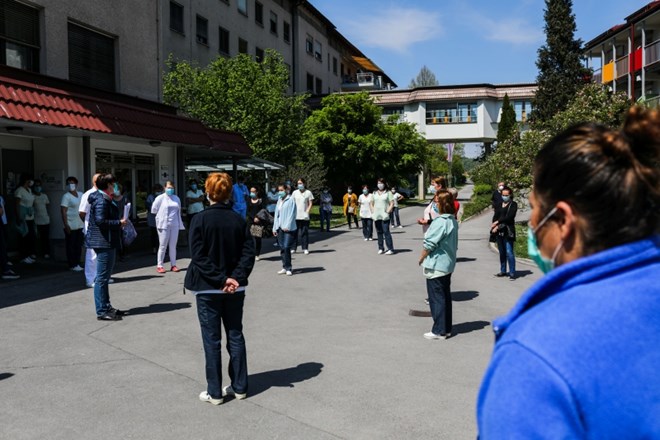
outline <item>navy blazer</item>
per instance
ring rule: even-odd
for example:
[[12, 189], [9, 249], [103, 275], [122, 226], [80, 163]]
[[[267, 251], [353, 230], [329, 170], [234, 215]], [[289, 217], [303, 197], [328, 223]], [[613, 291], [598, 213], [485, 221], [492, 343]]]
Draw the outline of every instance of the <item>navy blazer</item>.
[[89, 195], [88, 200], [90, 207], [87, 232], [85, 239], [85, 244], [87, 248], [98, 249], [118, 249], [121, 245], [121, 228], [119, 208], [116, 203], [100, 191], [96, 191]]

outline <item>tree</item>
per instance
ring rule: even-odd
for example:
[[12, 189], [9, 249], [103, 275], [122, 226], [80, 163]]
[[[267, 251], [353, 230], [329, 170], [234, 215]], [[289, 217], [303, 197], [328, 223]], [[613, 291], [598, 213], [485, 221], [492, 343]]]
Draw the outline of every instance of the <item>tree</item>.
[[164, 98], [167, 103], [177, 105], [185, 113], [200, 120], [210, 127], [240, 132], [253, 150], [256, 156], [287, 165], [311, 152], [301, 151], [300, 141], [306, 109], [304, 102], [306, 95], [288, 96], [288, 69], [281, 55], [273, 50], [267, 50], [262, 62], [257, 62], [247, 55], [241, 54], [231, 58], [219, 57], [203, 69], [186, 62], [176, 62], [170, 57], [168, 64], [170, 71], [164, 76]]
[[425, 64], [420, 70], [416, 78], [412, 79], [408, 87], [409, 88], [423, 87], [430, 86], [435, 86], [439, 85], [435, 75]]
[[538, 50], [537, 66], [539, 70], [537, 78], [538, 89], [536, 93], [533, 112], [531, 116], [533, 122], [542, 124], [548, 121], [556, 114], [566, 108], [584, 81], [586, 70], [580, 62], [582, 41], [574, 37], [576, 29], [575, 17], [572, 11], [572, 0], [546, 0], [545, 23], [546, 44]]
[[501, 118], [498, 125], [497, 140], [498, 145], [515, 135], [517, 135], [517, 124], [515, 111], [509, 100], [508, 94], [505, 94], [503, 101]]
[[382, 111], [366, 92], [354, 94], [335, 94], [326, 96], [322, 101], [322, 108], [311, 113], [304, 126], [304, 141], [307, 149], [316, 149], [323, 159], [324, 166], [328, 171], [331, 186], [336, 189], [348, 184], [357, 185], [364, 183], [374, 186], [377, 177], [383, 177], [391, 184], [397, 185], [405, 180], [409, 175], [418, 173], [426, 158], [427, 143], [423, 136], [419, 134], [413, 124], [405, 123], [384, 122], [381, 116]]

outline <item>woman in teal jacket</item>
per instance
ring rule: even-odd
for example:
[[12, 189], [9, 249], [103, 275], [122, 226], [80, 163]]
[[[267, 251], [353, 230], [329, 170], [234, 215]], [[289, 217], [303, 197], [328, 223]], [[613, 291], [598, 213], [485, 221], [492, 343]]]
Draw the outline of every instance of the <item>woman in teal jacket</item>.
[[458, 226], [454, 212], [454, 203], [452, 194], [443, 189], [436, 192], [434, 209], [439, 216], [433, 219], [424, 237], [423, 249], [418, 262], [422, 267], [426, 280], [429, 303], [433, 320], [433, 326], [430, 332], [423, 335], [426, 339], [446, 339], [451, 336], [452, 326], [452, 306], [450, 285], [451, 281], [451, 275], [455, 268], [458, 239]]
[[632, 108], [621, 132], [594, 124], [580, 124], [560, 134], [541, 149], [535, 161], [528, 246], [530, 255], [546, 275], [527, 291], [508, 315], [492, 323], [496, 338], [495, 349], [480, 390], [477, 411], [481, 439], [498, 438], [574, 438], [605, 439], [660, 438], [660, 318], [660, 149], [660, 112]]
[[278, 187], [279, 200], [276, 206], [273, 224], [273, 234], [277, 239], [280, 250], [283, 268], [277, 274], [285, 274], [288, 276], [292, 276], [292, 271], [291, 252], [297, 229], [296, 218], [296, 206], [295, 201], [291, 195], [291, 186], [283, 184]]

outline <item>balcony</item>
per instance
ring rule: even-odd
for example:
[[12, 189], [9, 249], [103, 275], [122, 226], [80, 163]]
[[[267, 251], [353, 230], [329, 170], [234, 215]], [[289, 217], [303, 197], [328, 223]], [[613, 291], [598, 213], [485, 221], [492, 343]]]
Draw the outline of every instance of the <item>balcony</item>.
[[465, 111], [458, 111], [453, 109], [431, 110], [426, 112], [426, 125], [451, 124], [460, 124], [477, 123], [477, 115], [476, 108]]
[[615, 66], [615, 71], [616, 79], [618, 79], [628, 74], [629, 72], [629, 57], [630, 56], [626, 55], [616, 60]]
[[602, 69], [600, 68], [593, 72], [592, 81], [599, 84], [603, 82], [602, 75]]
[[354, 75], [344, 75], [342, 79], [342, 84], [341, 86], [343, 90], [378, 90], [382, 89], [382, 78], [371, 72], [361, 72]]
[[658, 40], [646, 46], [645, 50], [646, 66], [648, 66], [657, 62], [660, 61], [660, 40]]
[[402, 113], [393, 113], [391, 114], [382, 114], [381, 116], [381, 120], [385, 123], [390, 123], [397, 124], [402, 123], [406, 121], [406, 115]]

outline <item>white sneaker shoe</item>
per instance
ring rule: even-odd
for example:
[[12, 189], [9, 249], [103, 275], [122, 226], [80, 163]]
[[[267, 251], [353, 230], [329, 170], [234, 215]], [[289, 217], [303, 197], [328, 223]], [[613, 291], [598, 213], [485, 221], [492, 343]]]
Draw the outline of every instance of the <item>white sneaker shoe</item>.
[[69, 270], [76, 272], [80, 272], [84, 270], [81, 266], [78, 265], [74, 267]]
[[291, 249], [290, 253], [293, 254], [297, 253], [296, 252], [296, 250], [295, 249]]
[[280, 274], [285, 274], [287, 273], [286, 269], [282, 269], [278, 271], [277, 274], [282, 275]]
[[378, 255], [380, 255], [384, 253], [385, 252], [381, 249], [378, 250]]
[[394, 253], [394, 251], [390, 250], [389, 250], [385, 252], [385, 255], [393, 255]]
[[94, 283], [86, 283], [86, 285], [88, 288], [92, 288], [94, 287]]
[[433, 340], [448, 339], [450, 336], [450, 334], [440, 335], [435, 334], [432, 332], [428, 332], [423, 335], [425, 339]]
[[292, 271], [286, 271], [286, 275], [288, 276], [292, 276], [293, 275]]
[[219, 405], [223, 403], [223, 399], [222, 398], [218, 399], [215, 399], [210, 396], [207, 391], [204, 391], [200, 393], [199, 397], [200, 401], [207, 402], [213, 405]]
[[260, 257], [259, 256], [255, 256], [255, 261], [259, 261], [260, 259]]
[[116, 281], [115, 280], [111, 278], [108, 280], [108, 284], [112, 284]]
[[397, 228], [404, 228], [402, 227], [404, 226], [401, 225], [397, 226]]
[[242, 400], [246, 398], [248, 394], [244, 393], [236, 393], [233, 389], [231, 385], [230, 385], [223, 387], [222, 392], [223, 397], [228, 396], [233, 396], [238, 400]]
[[364, 241], [368, 241], [368, 238], [364, 238]]
[[25, 264], [34, 264], [35, 262], [35, 260], [34, 260], [29, 257], [26, 257], [20, 261]]
[[307, 255], [309, 254], [309, 251], [308, 250], [304, 250], [304, 254]]

